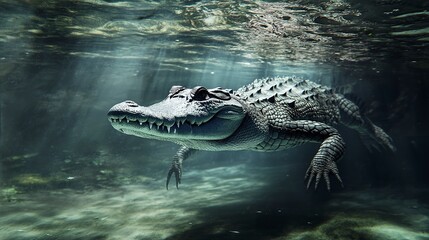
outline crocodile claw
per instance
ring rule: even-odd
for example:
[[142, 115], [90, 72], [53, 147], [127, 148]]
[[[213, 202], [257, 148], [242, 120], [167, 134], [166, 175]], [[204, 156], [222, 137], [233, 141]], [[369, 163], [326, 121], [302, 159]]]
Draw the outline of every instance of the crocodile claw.
[[167, 178], [166, 184], [166, 188], [168, 191], [168, 187], [172, 174], [174, 173], [175, 178], [176, 182], [176, 188], [178, 189], [179, 184], [181, 183], [181, 179], [182, 169], [181, 164], [174, 162], [171, 167], [168, 173]]
[[329, 192], [331, 188], [329, 176], [329, 173], [333, 173], [336, 177], [337, 179], [340, 183], [343, 188], [343, 183], [341, 177], [340, 177], [338, 169], [335, 162], [331, 160], [327, 162], [324, 166], [322, 166], [318, 164], [313, 161], [312, 162], [306, 172], [305, 179], [308, 179], [307, 188], [308, 190], [314, 179], [315, 184], [315, 188], [316, 190], [318, 186], [321, 178], [323, 177], [326, 183]]

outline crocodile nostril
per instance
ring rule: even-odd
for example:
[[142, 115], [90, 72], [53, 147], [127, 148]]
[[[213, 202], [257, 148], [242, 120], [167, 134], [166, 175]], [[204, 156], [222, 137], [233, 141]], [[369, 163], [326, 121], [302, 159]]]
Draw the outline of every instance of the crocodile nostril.
[[124, 102], [130, 107], [136, 107], [140, 106], [136, 103], [132, 101], [129, 100]]

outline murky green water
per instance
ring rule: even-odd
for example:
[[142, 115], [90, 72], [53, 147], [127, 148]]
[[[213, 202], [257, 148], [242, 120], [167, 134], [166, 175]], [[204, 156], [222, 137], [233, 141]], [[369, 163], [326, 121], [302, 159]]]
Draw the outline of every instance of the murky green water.
[[[424, 1], [382, 0], [372, 1], [333, 0], [319, 1], [104, 1], [100, 0], [54, 1], [27, 0], [13, 1], [0, 0], [0, 239], [287, 239], [429, 239], [429, 185], [427, 151], [429, 144], [428, 112], [429, 70], [429, 4]], [[368, 152], [354, 131], [339, 127], [348, 147], [339, 167], [345, 186], [334, 185], [330, 193], [323, 186], [317, 190], [306, 190], [303, 179], [306, 170], [319, 145], [311, 144], [277, 153], [233, 152], [200, 152], [185, 162], [181, 189], [165, 190], [165, 181], [172, 157], [179, 147], [173, 144], [127, 136], [116, 131], [110, 126], [106, 114], [111, 106], [129, 98], [145, 106], [163, 100], [172, 85], [218, 87], [235, 89], [257, 78], [294, 75], [326, 85], [346, 89], [364, 100], [369, 118], [392, 136], [398, 152]]]

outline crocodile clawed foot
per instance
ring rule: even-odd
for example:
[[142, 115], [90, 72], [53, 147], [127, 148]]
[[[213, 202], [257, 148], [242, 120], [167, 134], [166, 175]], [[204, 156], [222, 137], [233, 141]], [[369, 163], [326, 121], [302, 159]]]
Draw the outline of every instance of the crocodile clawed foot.
[[174, 162], [173, 163], [168, 173], [167, 178], [166, 184], [166, 188], [168, 191], [168, 187], [172, 174], [174, 173], [176, 184], [176, 186], [177, 190], [180, 183], [181, 183], [181, 179], [182, 169], [181, 164]]
[[343, 183], [341, 177], [339, 176], [339, 172], [335, 162], [334, 161], [330, 161], [325, 164], [320, 164], [314, 163], [314, 161], [313, 160], [306, 172], [305, 179], [306, 181], [308, 178], [307, 188], [308, 190], [314, 179], [315, 179], [315, 188], [316, 190], [318, 186], [321, 178], [323, 177], [327, 185], [328, 192], [331, 188], [329, 176], [329, 172], [334, 174], [341, 185], [343, 188]]

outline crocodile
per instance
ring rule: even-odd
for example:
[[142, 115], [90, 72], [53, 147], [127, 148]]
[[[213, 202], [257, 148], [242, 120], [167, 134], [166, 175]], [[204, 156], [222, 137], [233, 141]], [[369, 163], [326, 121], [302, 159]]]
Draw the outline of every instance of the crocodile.
[[108, 119], [114, 128], [123, 133], [149, 139], [168, 141], [181, 145], [173, 160], [167, 175], [166, 189], [174, 173], [177, 189], [182, 179], [182, 162], [198, 150], [214, 151], [249, 150], [268, 152], [283, 150], [309, 142], [321, 143], [305, 174], [307, 189], [313, 184], [317, 190], [320, 179], [324, 179], [328, 190], [331, 189], [330, 175], [334, 175], [341, 185], [343, 185], [337, 165], [345, 150], [345, 143], [335, 126], [341, 124], [356, 130], [369, 148], [395, 150], [392, 140], [382, 129], [371, 122], [357, 105], [342, 94], [328, 87], [297, 77], [275, 77], [255, 80], [251, 83], [236, 90], [217, 88], [208, 89], [202, 86], [187, 88], [180, 86], [172, 86], [167, 97], [162, 101], [146, 107], [140, 105], [133, 101], [128, 100], [115, 105], [108, 111]]

